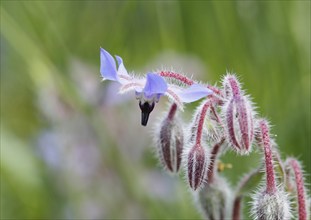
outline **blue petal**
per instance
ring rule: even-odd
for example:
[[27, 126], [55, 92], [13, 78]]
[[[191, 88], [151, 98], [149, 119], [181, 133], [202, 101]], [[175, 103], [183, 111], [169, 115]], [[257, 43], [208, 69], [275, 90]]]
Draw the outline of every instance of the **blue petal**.
[[123, 63], [123, 61], [121, 57], [116, 55], [115, 57], [116, 57], [118, 64], [117, 76], [118, 75], [128, 75], [128, 73]]
[[147, 76], [146, 84], [143, 90], [144, 93], [146, 97], [149, 97], [155, 94], [164, 94], [167, 90], [168, 87], [166, 81], [160, 76], [156, 74], [152, 73], [148, 73]]
[[188, 88], [178, 93], [178, 94], [180, 98], [183, 102], [188, 103], [196, 101], [213, 93], [213, 91], [209, 89], [202, 85], [197, 84], [193, 84]]
[[123, 63], [123, 60], [120, 56], [116, 55], [114, 56], [116, 57], [118, 64], [118, 66], [121, 66], [119, 65]]
[[100, 48], [100, 72], [103, 78], [106, 79], [116, 81], [118, 81], [116, 66], [115, 60], [114, 59], [107, 51], [102, 48]]

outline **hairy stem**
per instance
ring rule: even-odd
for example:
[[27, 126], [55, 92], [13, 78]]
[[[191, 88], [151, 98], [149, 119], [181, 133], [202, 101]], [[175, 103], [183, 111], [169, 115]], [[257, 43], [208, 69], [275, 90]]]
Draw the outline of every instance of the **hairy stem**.
[[[158, 74], [163, 77], [172, 78], [181, 82], [187, 85], [191, 86], [194, 82], [193, 80], [181, 74], [170, 71], [162, 71]], [[219, 95], [221, 94], [221, 90], [216, 87], [210, 85], [206, 86], [215, 93]]]
[[196, 143], [197, 147], [199, 145], [201, 145], [201, 141], [202, 137], [203, 127], [205, 119], [205, 118], [207, 111], [211, 104], [209, 100], [204, 104], [204, 105], [201, 111], [199, 118], [198, 126], [197, 128]]
[[304, 183], [302, 171], [300, 166], [297, 160], [292, 158], [288, 160], [288, 165], [293, 169], [295, 176], [295, 180], [297, 191], [298, 209], [299, 220], [306, 220], [307, 218], [307, 206], [306, 202], [305, 193]]
[[260, 123], [261, 139], [263, 144], [265, 157], [266, 173], [266, 192], [269, 193], [273, 193], [276, 191], [275, 176], [273, 164], [273, 158], [272, 154], [270, 137], [269, 133], [269, 129], [266, 121], [265, 120], [261, 120]]
[[172, 78], [182, 82], [189, 86], [193, 84], [194, 82], [193, 80], [181, 74], [172, 72], [170, 71], [161, 71], [159, 74], [160, 76], [165, 77]]
[[223, 127], [222, 121], [221, 120], [214, 106], [211, 106], [211, 111], [215, 118], [215, 119], [217, 122], [218, 123]]
[[212, 183], [213, 182], [216, 170], [215, 168], [215, 164], [217, 156], [220, 151], [220, 149], [225, 140], [225, 138], [223, 138], [219, 141], [221, 142], [216, 143], [212, 149], [211, 154], [210, 160], [211, 160], [209, 165], [207, 175], [207, 179], [208, 183]]
[[233, 208], [232, 219], [235, 220], [240, 220], [241, 218], [241, 212], [242, 200], [243, 196], [238, 196], [234, 199]]
[[238, 185], [233, 205], [232, 219], [235, 220], [240, 220], [241, 218], [242, 213], [241, 210], [242, 207], [241, 206], [243, 198], [243, 194], [242, 192], [243, 190], [252, 179], [254, 176], [255, 178], [262, 168], [263, 167], [260, 167], [252, 171], [242, 178], [242, 179]]
[[215, 93], [219, 95], [221, 95], [221, 90], [216, 87], [209, 85], [206, 87], [208, 88], [214, 92]]
[[176, 113], [177, 108], [177, 104], [175, 103], [174, 102], [170, 108], [167, 118], [170, 120], [172, 120], [174, 117]]

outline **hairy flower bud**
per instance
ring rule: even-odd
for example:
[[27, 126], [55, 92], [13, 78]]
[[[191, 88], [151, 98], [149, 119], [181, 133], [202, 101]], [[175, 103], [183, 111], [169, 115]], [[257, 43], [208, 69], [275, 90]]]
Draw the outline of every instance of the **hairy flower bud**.
[[165, 168], [171, 172], [178, 172], [181, 164], [182, 154], [184, 142], [184, 134], [182, 125], [180, 121], [176, 117], [176, 113], [177, 105], [173, 104], [170, 109], [168, 115], [164, 119], [160, 125], [160, 129], [157, 136], [157, 147], [159, 156], [162, 163]]
[[226, 180], [218, 176], [217, 176], [211, 184], [207, 184], [197, 193], [196, 197], [196, 201], [199, 208], [206, 219], [214, 220], [219, 219], [228, 219], [230, 215], [231, 209], [230, 211], [232, 201], [231, 190]]
[[279, 189], [278, 188], [275, 192], [271, 193], [267, 193], [266, 190], [262, 190], [256, 193], [253, 197], [252, 208], [251, 213], [254, 218], [254, 219], [263, 220], [286, 220], [291, 218], [290, 205], [290, 203], [287, 196], [285, 192]]
[[248, 101], [244, 95], [239, 97], [234, 97], [230, 100], [224, 105], [223, 114], [225, 119], [224, 123], [228, 140], [230, 144], [234, 149], [236, 151], [241, 154], [246, 154], [250, 152], [253, 139], [254, 135], [253, 120], [254, 115], [251, 107]]
[[204, 147], [200, 145], [196, 144], [185, 154], [185, 158], [187, 174], [188, 181], [190, 185], [190, 187], [194, 190], [198, 189], [204, 182], [206, 177], [209, 161], [209, 157], [205, 147]]
[[196, 113], [193, 124], [194, 126], [189, 130], [192, 130], [191, 133], [189, 145], [193, 147], [187, 148], [186, 154], [184, 155], [185, 159], [187, 173], [187, 177], [191, 188], [195, 190], [200, 187], [205, 180], [208, 168], [210, 155], [207, 152], [207, 148], [202, 146], [202, 139], [204, 128], [204, 124], [206, 115], [211, 105], [211, 101], [209, 100], [203, 102], [197, 110], [198, 115]]
[[254, 138], [254, 129], [253, 122], [255, 114], [252, 106], [248, 96], [244, 94], [242, 90], [240, 89], [240, 85], [235, 76], [231, 75], [227, 75], [223, 81], [223, 86], [225, 91], [226, 101], [223, 106], [222, 113], [223, 122], [226, 131], [227, 139], [232, 147], [236, 151], [240, 154], [246, 154], [250, 152], [252, 143]]

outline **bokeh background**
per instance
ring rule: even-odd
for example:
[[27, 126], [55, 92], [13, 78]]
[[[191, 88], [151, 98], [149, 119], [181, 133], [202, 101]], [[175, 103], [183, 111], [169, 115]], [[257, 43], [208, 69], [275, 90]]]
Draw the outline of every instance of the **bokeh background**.
[[[183, 177], [171, 176], [162, 171], [153, 153], [152, 126], [166, 107], [167, 99], [162, 99], [152, 114], [148, 127], [140, 126], [140, 114], [134, 94], [118, 96], [115, 83], [106, 82], [102, 83], [99, 71], [99, 50], [100, 46], [114, 54], [122, 55], [127, 69], [143, 75], [146, 71], [166, 68], [182, 72], [215, 85], [227, 71], [238, 73], [246, 91], [251, 94], [260, 114], [270, 120], [283, 157], [290, 156], [298, 157], [304, 165], [307, 175], [310, 171], [310, 1], [112, 1], [1, 1], [1, 208], [0, 212], [3, 219], [39, 219], [150, 218], [200, 218]], [[259, 164], [260, 159], [255, 152], [248, 157], [239, 157], [232, 154], [223, 159], [234, 166], [225, 172], [233, 186], [241, 175]], [[187, 123], [196, 104], [188, 106], [182, 117]], [[307, 182], [310, 183], [310, 176], [306, 176]]]

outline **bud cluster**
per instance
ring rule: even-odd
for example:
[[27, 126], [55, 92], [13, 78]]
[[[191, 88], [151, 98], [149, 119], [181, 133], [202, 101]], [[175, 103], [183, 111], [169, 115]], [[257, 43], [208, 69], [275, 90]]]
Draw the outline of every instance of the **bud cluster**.
[[[253, 219], [287, 220], [294, 216], [289, 197], [288, 187], [289, 181], [284, 175], [295, 176], [297, 190], [298, 217], [303, 220], [307, 219], [307, 197], [299, 164], [293, 159], [283, 162], [278, 152], [275, 141], [271, 138], [269, 123], [264, 119], [258, 118], [255, 108], [248, 95], [241, 89], [241, 85], [235, 75], [228, 74], [223, 79], [221, 88], [207, 86], [215, 93], [211, 96], [206, 97], [197, 108], [187, 129], [182, 126], [177, 116], [178, 107], [174, 103], [157, 130], [157, 146], [160, 158], [165, 169], [171, 172], [178, 172], [180, 167], [184, 168], [186, 178], [189, 186], [193, 191], [196, 203], [198, 208], [206, 219], [242, 219], [243, 198], [247, 196], [246, 190], [258, 188], [252, 197], [250, 213]], [[236, 190], [230, 187], [227, 180], [217, 168], [220, 155], [224, 154], [227, 149], [231, 149], [239, 155], [248, 155], [256, 145], [263, 156], [263, 162], [265, 169], [265, 175], [263, 175], [262, 169], [256, 169], [242, 179]], [[175, 73], [160, 72], [164, 77], [172, 77], [176, 80], [180, 80], [184, 83], [191, 85], [193, 81]], [[257, 188], [262, 183], [257, 180], [265, 177], [264, 187]], [[281, 169], [275, 169], [277, 164]], [[286, 165], [288, 172], [284, 171]]]
[[[275, 142], [271, 137], [269, 124], [265, 119], [259, 118], [251, 99], [243, 90], [238, 78], [232, 74], [228, 74], [223, 78], [221, 87], [201, 84], [181, 74], [169, 71], [161, 71], [157, 73], [148, 73], [145, 80], [130, 76], [124, 67], [122, 59], [116, 56], [118, 64], [107, 51], [101, 49], [101, 72], [104, 79], [116, 81], [121, 84], [121, 88], [129, 88], [136, 91], [141, 111], [141, 125], [146, 126], [150, 114], [161, 96], [168, 96], [172, 103], [168, 111], [161, 120], [156, 129], [154, 135], [159, 159], [165, 170], [171, 173], [177, 173], [183, 168], [188, 185], [195, 197], [199, 208], [206, 219], [232, 219], [237, 220], [242, 218], [243, 197], [247, 197], [252, 190], [257, 189], [253, 194], [250, 212], [253, 219], [287, 220], [292, 217], [306, 220], [309, 216], [309, 204], [301, 166], [296, 159], [290, 158], [284, 162], [280, 156]], [[237, 156], [250, 154], [255, 146], [262, 157], [263, 165], [253, 170], [237, 184], [235, 188], [230, 186], [229, 181], [217, 166], [220, 162], [219, 158], [229, 150], [236, 152]], [[204, 99], [196, 110], [188, 125], [181, 121], [181, 112], [184, 108], [184, 103], [193, 102], [200, 99]], [[289, 196], [296, 198], [296, 205], [292, 209]], [[294, 215], [296, 207], [298, 214]]]

